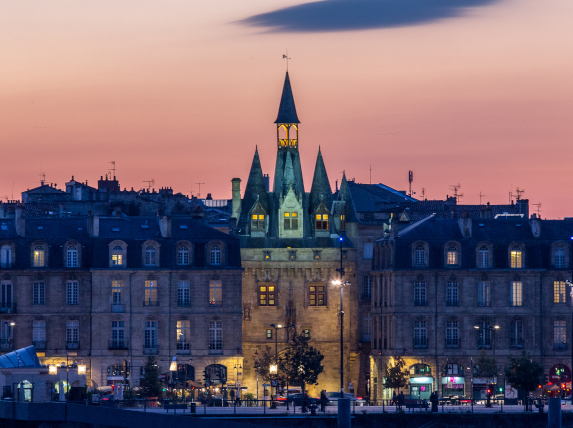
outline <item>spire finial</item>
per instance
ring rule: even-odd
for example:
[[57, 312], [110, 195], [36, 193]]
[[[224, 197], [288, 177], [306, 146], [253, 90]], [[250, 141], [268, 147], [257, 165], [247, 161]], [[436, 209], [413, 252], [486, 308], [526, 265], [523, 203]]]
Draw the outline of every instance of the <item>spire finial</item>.
[[287, 55], [283, 54], [283, 59], [286, 59], [286, 70], [288, 73], [288, 61], [290, 58], [288, 56], [288, 49], [286, 49], [286, 54]]

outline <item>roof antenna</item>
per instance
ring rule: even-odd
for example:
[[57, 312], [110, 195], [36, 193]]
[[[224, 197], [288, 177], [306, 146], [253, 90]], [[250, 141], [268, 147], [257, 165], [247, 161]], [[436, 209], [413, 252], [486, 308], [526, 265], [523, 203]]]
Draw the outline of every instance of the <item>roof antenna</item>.
[[371, 175], [372, 170], [371, 165], [370, 163], [370, 186], [372, 184]]
[[147, 183], [148, 183], [148, 192], [152, 188], [155, 182], [154, 179], [150, 179], [152, 180], [145, 180], [142, 182]]
[[283, 54], [283, 59], [286, 59], [286, 70], [288, 73], [288, 61], [290, 58], [288, 56], [288, 49], [286, 49], [286, 54], [287, 55]]
[[537, 211], [537, 215], [539, 219], [540, 217], [540, 208], [542, 204], [540, 203], [536, 203], [538, 204], [531, 204], [537, 207], [536, 209]]
[[481, 193], [481, 190], [480, 193], [478, 195], [480, 199], [480, 200], [479, 204], [482, 205], [482, 198], [486, 196], [486, 195]]
[[204, 183], [196, 183], [194, 184], [198, 184], [199, 188], [199, 189], [198, 193], [197, 198], [200, 199], [201, 193], [200, 194], [200, 189], [202, 184], [206, 184]]
[[45, 183], [45, 173], [40, 173], [39, 175], [41, 179], [40, 182], [41, 185], [44, 185]]
[[458, 203], [460, 202], [460, 198], [464, 195], [457, 192], [460, 188], [462, 186], [458, 183], [457, 185], [451, 185], [449, 186], [452, 191], [453, 189], [454, 195], [453, 195], [456, 199], [456, 203]]
[[116, 174], [116, 170], [115, 161], [110, 161], [109, 163], [113, 166], [107, 171], [109, 172], [105, 175], [110, 178], [108, 179], [110, 180], [115, 179]]
[[409, 194], [408, 196], [412, 197], [412, 189], [413, 175], [413, 171], [410, 170], [409, 173]]

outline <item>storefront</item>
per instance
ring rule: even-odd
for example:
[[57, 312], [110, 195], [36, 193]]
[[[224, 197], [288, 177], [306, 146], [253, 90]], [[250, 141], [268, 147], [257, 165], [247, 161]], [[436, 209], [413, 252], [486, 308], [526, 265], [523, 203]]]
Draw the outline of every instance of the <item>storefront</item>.
[[465, 395], [465, 378], [463, 366], [456, 364], [447, 364], [442, 370], [442, 377], [441, 381], [442, 387], [442, 397], [452, 396], [456, 396], [461, 397]]
[[410, 392], [411, 398], [425, 399], [429, 401], [430, 396], [433, 391], [434, 378], [432, 376], [430, 366], [425, 364], [415, 364], [410, 367]]

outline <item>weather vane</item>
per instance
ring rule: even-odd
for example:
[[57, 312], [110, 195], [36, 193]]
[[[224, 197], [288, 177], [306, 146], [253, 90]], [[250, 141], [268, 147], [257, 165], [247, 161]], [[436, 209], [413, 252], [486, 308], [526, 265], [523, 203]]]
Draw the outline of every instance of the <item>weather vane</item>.
[[288, 48], [286, 51], [286, 54], [283, 54], [283, 59], [286, 59], [286, 63], [287, 73], [288, 71], [288, 61], [290, 58], [288, 56]]

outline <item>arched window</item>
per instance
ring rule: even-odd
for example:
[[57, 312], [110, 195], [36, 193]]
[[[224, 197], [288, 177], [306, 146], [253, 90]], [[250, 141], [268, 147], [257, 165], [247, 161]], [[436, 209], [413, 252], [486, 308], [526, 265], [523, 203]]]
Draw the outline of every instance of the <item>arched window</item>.
[[12, 251], [11, 246], [7, 245], [3, 245], [1, 248], [0, 252], [1, 260], [1, 265], [0, 263], [1, 268], [11, 268], [11, 258], [12, 260], [11, 253]]
[[489, 268], [490, 264], [490, 255], [489, 250], [487, 247], [483, 246], [479, 249], [478, 256], [478, 268]]
[[78, 251], [76, 246], [69, 246], [67, 249], [67, 267], [71, 268], [78, 267]]
[[177, 264], [180, 265], [189, 265], [189, 250], [187, 246], [181, 246], [178, 248], [177, 255]]
[[565, 250], [562, 248], [556, 248], [554, 254], [554, 262], [555, 268], [565, 268]]
[[148, 266], [155, 266], [156, 264], [156, 251], [154, 247], [150, 246], [148, 246], [145, 250], [145, 265]]
[[210, 264], [213, 265], [221, 265], [221, 249], [219, 246], [215, 246], [211, 248], [210, 253]]
[[456, 265], [458, 262], [458, 253], [456, 249], [457, 248], [451, 247], [447, 250], [447, 259], [446, 261], [447, 265]]
[[425, 265], [425, 250], [423, 246], [418, 246], [415, 248], [414, 255], [414, 261], [415, 265], [422, 266], [420, 265]]
[[112, 265], [115, 266], [122, 266], [123, 264], [123, 250], [121, 246], [114, 246], [112, 250]]
[[34, 250], [34, 257], [33, 261], [34, 267], [45, 267], [45, 251], [43, 246], [36, 246]]
[[510, 259], [510, 264], [511, 268], [522, 268], [522, 252], [519, 248], [515, 248], [511, 250]]

